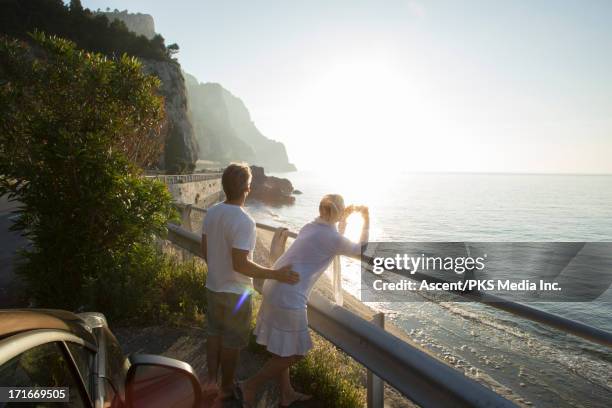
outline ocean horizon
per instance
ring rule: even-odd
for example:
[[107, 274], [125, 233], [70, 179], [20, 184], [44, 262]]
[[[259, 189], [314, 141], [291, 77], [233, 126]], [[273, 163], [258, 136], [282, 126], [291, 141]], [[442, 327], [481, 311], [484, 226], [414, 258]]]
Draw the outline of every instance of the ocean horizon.
[[[317, 216], [319, 199], [326, 193], [342, 193], [347, 204], [369, 205], [371, 217], [371, 241], [414, 242], [612, 242], [612, 175], [469, 173], [440, 173], [388, 172], [373, 169], [361, 172], [328, 173], [312, 171], [272, 174], [288, 178], [300, 192], [293, 206], [272, 207], [250, 203], [248, 210], [258, 222], [287, 227], [295, 231]], [[612, 359], [606, 348], [478, 303], [425, 302], [369, 302], [369, 306], [386, 314], [387, 318], [427, 349], [465, 373], [483, 378], [492, 385], [519, 389], [536, 407], [581, 406], [586, 399], [603, 408], [612, 405]], [[599, 300], [588, 302], [535, 303], [531, 305], [611, 332], [612, 292], [609, 288]], [[343, 260], [343, 288], [359, 298], [360, 266], [356, 261]]]

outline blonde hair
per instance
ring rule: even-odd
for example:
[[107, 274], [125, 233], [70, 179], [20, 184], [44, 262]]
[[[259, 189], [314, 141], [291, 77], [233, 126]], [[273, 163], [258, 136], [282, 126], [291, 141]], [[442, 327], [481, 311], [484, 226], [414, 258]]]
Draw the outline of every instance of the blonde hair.
[[334, 223], [339, 221], [345, 209], [344, 199], [341, 195], [337, 194], [326, 194], [321, 200], [319, 205], [319, 209], [320, 217], [327, 222]]
[[231, 163], [224, 171], [222, 177], [222, 186], [227, 199], [232, 200], [240, 197], [249, 187], [252, 177], [251, 169], [247, 164], [239, 163]]

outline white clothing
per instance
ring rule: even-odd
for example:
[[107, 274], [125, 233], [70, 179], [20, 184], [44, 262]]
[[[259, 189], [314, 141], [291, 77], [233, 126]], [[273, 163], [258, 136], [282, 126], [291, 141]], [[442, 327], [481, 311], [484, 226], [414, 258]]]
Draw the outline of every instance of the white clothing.
[[254, 333], [259, 344], [265, 345], [268, 351], [280, 356], [305, 355], [312, 346], [312, 342], [309, 334], [306, 310], [308, 298], [317, 280], [328, 267], [336, 255], [350, 255], [357, 256], [361, 254], [361, 244], [352, 242], [338, 232], [336, 226], [316, 221], [307, 224], [302, 228], [292, 245], [274, 264], [274, 268], [280, 268], [287, 265], [292, 265], [292, 270], [300, 274], [300, 281], [294, 285], [285, 284], [275, 280], [266, 280], [263, 287], [263, 298], [257, 319], [257, 323]]
[[277, 307], [263, 301], [260, 307], [254, 332], [257, 343], [261, 344], [266, 346], [267, 350], [279, 356], [285, 357], [295, 355], [305, 355], [312, 347], [312, 342], [308, 330], [308, 325], [306, 309], [290, 309]]
[[[289, 230], [283, 227], [278, 227], [274, 233], [270, 246], [270, 250], [268, 259], [270, 264], [274, 264], [279, 257], [285, 252], [286, 242], [288, 238], [288, 234]], [[257, 278], [253, 278], [253, 285], [256, 291], [261, 294], [263, 290], [263, 285], [266, 279]]]
[[275, 269], [288, 265], [292, 265], [292, 270], [300, 274], [300, 281], [294, 285], [287, 284], [274, 280], [266, 280], [263, 289], [263, 296], [266, 301], [275, 306], [293, 309], [305, 309], [308, 297], [315, 283], [320, 276], [328, 267], [336, 255], [360, 256], [361, 252], [361, 245], [350, 241], [339, 233], [334, 225], [318, 222], [311, 222], [304, 226], [291, 246], [274, 264]]
[[252, 288], [252, 278], [237, 272], [233, 269], [232, 254], [232, 248], [249, 251], [249, 256], [251, 260], [256, 241], [256, 224], [252, 217], [240, 206], [223, 203], [219, 203], [208, 209], [203, 222], [202, 234], [206, 235], [207, 247], [207, 259], [208, 271], [206, 287], [215, 292], [225, 292], [237, 294], [241, 294]]

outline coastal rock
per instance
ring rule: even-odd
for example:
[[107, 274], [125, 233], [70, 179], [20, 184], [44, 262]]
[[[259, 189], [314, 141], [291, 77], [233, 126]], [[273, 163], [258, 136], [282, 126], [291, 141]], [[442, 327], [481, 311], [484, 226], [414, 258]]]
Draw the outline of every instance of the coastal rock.
[[267, 138], [259, 131], [252, 120], [248, 110], [242, 101], [217, 83], [199, 83], [197, 79], [190, 74], [184, 73], [192, 118], [200, 151], [200, 159], [216, 161], [226, 164], [230, 162], [241, 161], [264, 167], [269, 171], [283, 172], [296, 170], [295, 166], [289, 161], [285, 147], [282, 143]]
[[232, 127], [236, 130], [237, 136], [252, 147], [255, 152], [255, 160], [252, 164], [262, 166], [269, 171], [278, 172], [290, 172], [296, 170], [295, 166], [289, 161], [286, 149], [283, 143], [273, 140], [267, 138], [258, 130], [242, 100], [235, 96], [225, 89], [223, 89], [223, 96]]
[[123, 22], [129, 30], [139, 35], [142, 35], [151, 40], [156, 34], [154, 20], [152, 16], [148, 14], [138, 13], [129, 13], [127, 10], [121, 11], [116, 10], [111, 12], [99, 12], [104, 15], [110, 20], [108, 21], [118, 20]]
[[165, 131], [167, 132], [165, 146], [160, 165], [169, 173], [183, 173], [192, 171], [198, 156], [198, 148], [192, 124], [189, 119], [185, 83], [179, 64], [175, 62], [141, 59], [144, 72], [157, 76], [161, 82], [160, 93], [164, 98], [167, 123]]
[[[167, 133], [164, 151], [158, 166], [169, 173], [183, 173], [193, 171], [198, 154], [198, 149], [193, 126], [189, 118], [185, 82], [180, 66], [176, 61], [163, 61], [141, 58], [144, 72], [157, 76], [161, 81], [160, 93], [164, 96], [167, 125], [165, 129]], [[151, 39], [156, 35], [154, 19], [151, 15], [140, 13], [130, 13], [126, 10], [122, 11], [115, 10], [111, 12], [99, 12], [111, 20], [118, 20], [123, 22], [130, 31]]]
[[223, 88], [218, 84], [211, 83], [199, 84], [196, 78], [188, 74], [184, 73], [191, 117], [199, 149], [199, 159], [206, 160], [227, 164], [231, 162], [243, 162], [254, 163], [256, 159], [255, 152], [252, 147], [242, 140], [232, 126], [225, 104], [223, 96]]
[[[223, 165], [233, 162], [246, 162], [264, 167], [270, 171], [286, 172], [297, 170], [289, 160], [285, 147], [282, 143], [265, 137], [257, 128], [252, 120], [248, 110], [242, 101], [217, 83], [201, 83], [193, 76], [181, 71], [178, 63], [147, 60], [143, 60], [144, 70], [159, 77], [162, 82], [161, 93], [166, 99], [166, 112], [168, 120], [168, 136], [165, 151], [159, 166], [172, 173], [181, 173], [193, 170], [197, 159], [214, 162]], [[120, 20], [127, 26], [128, 30], [151, 39], [156, 35], [154, 19], [151, 15], [117, 10], [111, 12], [99, 12], [111, 20]]]
[[288, 179], [271, 176], [266, 176], [262, 167], [256, 166], [251, 166], [253, 177], [251, 184], [251, 191], [248, 197], [249, 201], [253, 200], [262, 202], [269, 205], [276, 206], [293, 204], [296, 198], [292, 196], [293, 188], [292, 184]]

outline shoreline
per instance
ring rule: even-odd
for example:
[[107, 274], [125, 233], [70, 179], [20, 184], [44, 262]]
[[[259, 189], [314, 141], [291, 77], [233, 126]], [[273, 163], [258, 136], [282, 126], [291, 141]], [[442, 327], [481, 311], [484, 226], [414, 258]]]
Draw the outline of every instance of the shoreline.
[[[463, 370], [464, 375], [484, 385], [506, 398], [523, 407], [529, 407], [533, 404], [520, 395], [516, 393], [511, 389], [498, 382], [491, 377], [482, 372], [476, 372], [476, 375], [468, 370]], [[343, 289], [343, 307], [368, 321], [372, 321], [375, 315], [382, 312], [374, 309]], [[432, 352], [413, 340], [407, 332], [395, 324], [389, 319], [385, 317], [384, 327], [386, 331], [417, 349], [442, 362], [448, 366], [457, 369], [447, 361], [440, 358]], [[314, 289], [320, 294], [324, 296], [333, 302], [333, 290], [330, 282], [324, 274], [323, 278], [318, 281]], [[402, 396], [401, 398], [408, 400]]]
[[[596, 395], [602, 396], [609, 389], [601, 375], [601, 369], [607, 365], [607, 360], [598, 360], [582, 353], [583, 347], [592, 348], [587, 344], [582, 346], [573, 341], [565, 340], [555, 332], [549, 333], [545, 327], [543, 332], [529, 322], [518, 322], [511, 316], [498, 315], [485, 309], [470, 310], [472, 306], [447, 304], [425, 304], [425, 308], [410, 308], [406, 311], [390, 308], [390, 317], [385, 323], [385, 329], [394, 336], [461, 372], [521, 406], [559, 406], [552, 403], [566, 398], [566, 406], [572, 406], [571, 401], [579, 401], [578, 397], [585, 396], [586, 386], [590, 382]], [[369, 321], [380, 310], [374, 305], [364, 304], [344, 289], [344, 307]], [[273, 234], [269, 231], [258, 229], [258, 246], [256, 250], [256, 257], [268, 248]], [[317, 283], [315, 289], [329, 299], [333, 299], [329, 282], [324, 278]], [[572, 397], [566, 395], [567, 388], [562, 385], [571, 381], [580, 384], [580, 391]], [[536, 375], [552, 364], [561, 364], [554, 374], [541, 378]], [[571, 368], [572, 360], [585, 365], [576, 372]], [[601, 381], [597, 381], [598, 387], [589, 380], [593, 375], [600, 376]], [[253, 214], [258, 221], [268, 222]], [[571, 349], [564, 347], [565, 343], [571, 345]], [[535, 358], [542, 353], [543, 359]]]

